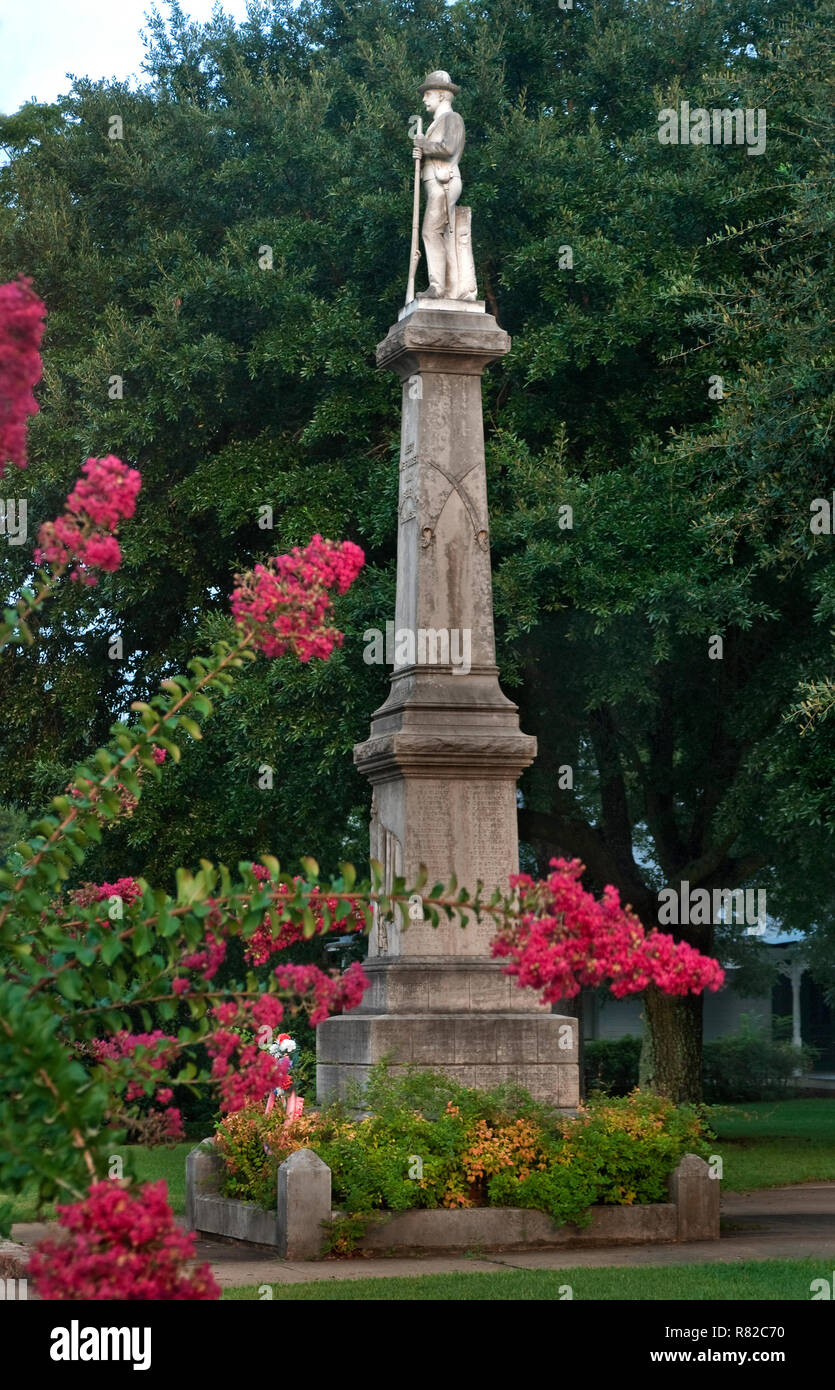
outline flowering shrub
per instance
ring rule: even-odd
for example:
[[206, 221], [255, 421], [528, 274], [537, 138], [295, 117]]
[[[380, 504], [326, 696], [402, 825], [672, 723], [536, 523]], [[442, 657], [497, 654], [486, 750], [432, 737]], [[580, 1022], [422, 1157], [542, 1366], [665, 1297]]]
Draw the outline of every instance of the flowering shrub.
[[83, 1201], [58, 1207], [58, 1223], [70, 1238], [45, 1238], [33, 1249], [28, 1271], [40, 1296], [48, 1300], [89, 1300], [174, 1301], [219, 1299], [220, 1292], [207, 1263], [191, 1270], [187, 1264], [194, 1259], [195, 1236], [177, 1227], [167, 1202], [166, 1185], [162, 1180], [132, 1191], [126, 1184], [110, 1179], [93, 1183]]
[[32, 289], [32, 280], [21, 276], [17, 281], [0, 285], [0, 480], [4, 475], [8, 461], [21, 468], [26, 466], [26, 419], [39, 410], [32, 390], [41, 377], [42, 369], [39, 351], [44, 330], [45, 306]]
[[[190, 663], [190, 675], [167, 679], [151, 702], [134, 701], [134, 719], [113, 724], [110, 743], [76, 769], [67, 788], [7, 856], [0, 870], [0, 1131], [0, 1193], [13, 1194], [34, 1181], [40, 1203], [65, 1193], [74, 1198], [61, 1217], [71, 1235], [54, 1266], [38, 1265], [44, 1296], [121, 1297], [129, 1283], [134, 1297], [211, 1297], [217, 1293], [205, 1281], [183, 1278], [176, 1270], [191, 1248], [173, 1230], [162, 1187], [138, 1191], [100, 1181], [108, 1170], [108, 1155], [133, 1126], [156, 1127], [156, 1138], [180, 1134], [180, 1114], [172, 1105], [175, 1085], [212, 1086], [229, 1112], [288, 1084], [288, 1060], [242, 1039], [241, 1031], [278, 1027], [286, 1004], [319, 1017], [357, 1004], [367, 982], [358, 966], [339, 979], [312, 966], [277, 968], [260, 988], [251, 975], [217, 990], [214, 981], [231, 934], [247, 940], [259, 931], [268, 956], [279, 947], [264, 938], [265, 921], [275, 904], [280, 867], [272, 857], [231, 870], [203, 861], [197, 874], [179, 869], [174, 895], [134, 878], [67, 889], [90, 845], [100, 842], [110, 823], [134, 812], [147, 780], [181, 758], [181, 737], [201, 738], [201, 724], [255, 651], [325, 657], [342, 637], [330, 622], [332, 592], [344, 593], [364, 562], [359, 547], [315, 538], [309, 545], [237, 579], [234, 636]], [[42, 564], [35, 589], [25, 588], [0, 623], [0, 646], [36, 640], [28, 621], [55, 592], [64, 573], [89, 585], [122, 563], [115, 529], [135, 513], [141, 482], [138, 471], [110, 456], [87, 460], [58, 520], [41, 525], [36, 558]], [[44, 308], [25, 280], [0, 290], [0, 463], [25, 464], [25, 419], [37, 409], [31, 390], [39, 378]], [[332, 885], [319, 885], [316, 861], [306, 860], [306, 874], [281, 893], [277, 915], [288, 939], [330, 928], [343, 916], [370, 921], [371, 885], [356, 886], [350, 865]], [[193, 1022], [174, 1033], [153, 1026], [151, 1008], [165, 1022], [186, 1006]], [[192, 1057], [203, 1046], [211, 1065], [200, 1069]], [[5, 1197], [0, 1226], [8, 1229], [9, 1205]], [[308, 903], [317, 894], [316, 917]]]
[[313, 657], [328, 658], [335, 645], [342, 645], [342, 634], [324, 622], [330, 605], [327, 591], [333, 587], [343, 594], [356, 577], [364, 561], [362, 549], [350, 542], [335, 546], [316, 534], [304, 550], [296, 548], [288, 555], [278, 556], [266, 565], [258, 564], [250, 575], [236, 576], [238, 584], [231, 597], [232, 615], [252, 632], [254, 645], [268, 657], [279, 657], [292, 650], [303, 662]]
[[504, 1086], [488, 1093], [464, 1088], [443, 1075], [411, 1070], [395, 1079], [382, 1063], [372, 1070], [364, 1095], [353, 1098], [374, 1113], [363, 1119], [355, 1119], [338, 1103], [287, 1124], [251, 1106], [221, 1120], [215, 1138], [224, 1163], [224, 1194], [274, 1207], [277, 1166], [298, 1148], [312, 1147], [332, 1170], [335, 1203], [351, 1217], [355, 1235], [363, 1226], [354, 1219], [378, 1212], [422, 1208], [492, 1206], [527, 1207], [546, 1211], [559, 1223], [587, 1224], [589, 1207], [595, 1203], [626, 1204], [666, 1201], [668, 1176], [685, 1152], [708, 1153], [708, 1135], [698, 1110], [638, 1091], [623, 1099], [594, 1098], [572, 1118], [555, 1115], [519, 1088]]
[[[275, 914], [266, 914], [261, 924], [248, 940], [245, 955], [248, 962], [254, 965], [263, 965], [275, 954], [310, 935], [326, 932], [339, 926], [341, 933], [364, 932], [366, 928], [366, 918], [361, 906], [342, 903], [334, 896], [323, 897], [318, 887], [314, 887], [309, 896], [309, 906], [312, 917], [312, 932], [310, 918], [306, 921], [285, 917], [282, 905], [290, 890], [285, 883], [279, 883], [274, 890], [274, 900], [278, 909]], [[253, 865], [253, 871], [261, 884], [271, 881], [269, 871], [262, 865]], [[297, 876], [293, 881], [296, 888], [302, 880]]]
[[279, 1163], [299, 1148], [314, 1147], [312, 1140], [315, 1133], [321, 1140], [328, 1131], [322, 1115], [305, 1114], [288, 1122], [282, 1110], [274, 1109], [267, 1114], [263, 1105], [245, 1107], [225, 1116], [216, 1131], [216, 1145], [224, 1160], [224, 1192], [228, 1196], [256, 1202], [266, 1208], [273, 1206], [276, 1198], [275, 1177]]
[[697, 1107], [676, 1106], [666, 1098], [635, 1090], [625, 1097], [613, 1098], [596, 1097], [579, 1107], [576, 1117], [558, 1122], [559, 1142], [546, 1169], [525, 1174], [504, 1171], [491, 1186], [490, 1203], [551, 1211], [565, 1202], [568, 1191], [577, 1202], [589, 1192], [591, 1203], [627, 1205], [668, 1201], [667, 1178], [685, 1153], [709, 1154], [708, 1134]]
[[608, 885], [600, 902], [582, 887], [580, 879], [585, 867], [577, 860], [551, 859], [552, 872], [545, 882], [535, 882], [527, 873], [514, 876], [511, 881], [518, 891], [519, 914], [505, 918], [492, 943], [492, 955], [508, 961], [505, 972], [516, 977], [519, 986], [537, 989], [544, 1004], [575, 996], [581, 988], [607, 984], [615, 997], [620, 998], [655, 985], [666, 994], [701, 993], [704, 989], [717, 990], [724, 981], [724, 972], [715, 960], [704, 956], [686, 942], [675, 942], [669, 934], [654, 930], [647, 933], [633, 912], [621, 906], [617, 889]]
[[83, 474], [68, 497], [64, 515], [53, 522], [45, 522], [40, 529], [36, 560], [49, 562], [62, 570], [74, 561], [69, 577], [89, 585], [97, 583], [96, 570], [112, 572], [119, 568], [122, 556], [115, 532], [119, 519], [132, 517], [141, 483], [140, 474], [112, 456], [100, 459], [90, 458], [82, 467]]
[[88, 882], [68, 895], [71, 902], [78, 906], [85, 906], [107, 900], [114, 897], [129, 905], [142, 896], [142, 887], [137, 879], [125, 877], [110, 883], [106, 882], [99, 885]]

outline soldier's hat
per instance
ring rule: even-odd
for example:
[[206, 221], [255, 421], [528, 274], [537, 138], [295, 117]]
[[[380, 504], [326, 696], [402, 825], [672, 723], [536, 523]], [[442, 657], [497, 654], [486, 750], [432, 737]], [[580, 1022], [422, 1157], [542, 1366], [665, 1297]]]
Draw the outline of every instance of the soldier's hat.
[[429, 90], [447, 90], [455, 94], [460, 93], [461, 87], [453, 83], [448, 72], [440, 69], [429, 73], [423, 83], [418, 87], [418, 91], [423, 93]]

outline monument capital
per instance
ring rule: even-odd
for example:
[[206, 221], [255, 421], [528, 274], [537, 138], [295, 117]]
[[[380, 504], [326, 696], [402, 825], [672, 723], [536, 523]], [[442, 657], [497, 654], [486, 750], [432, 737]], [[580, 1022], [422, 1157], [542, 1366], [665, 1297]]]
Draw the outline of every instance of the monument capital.
[[483, 302], [468, 304], [452, 301], [433, 301], [424, 299], [415, 301], [404, 310], [376, 351], [377, 367], [393, 369], [404, 379], [418, 372], [454, 372], [480, 376], [487, 365], [507, 354], [511, 347], [511, 338], [497, 323], [494, 317], [485, 313]]

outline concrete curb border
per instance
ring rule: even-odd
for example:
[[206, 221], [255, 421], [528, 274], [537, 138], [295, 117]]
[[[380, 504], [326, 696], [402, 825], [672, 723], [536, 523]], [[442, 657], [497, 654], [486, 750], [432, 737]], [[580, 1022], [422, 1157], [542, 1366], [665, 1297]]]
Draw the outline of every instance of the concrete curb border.
[[[385, 1253], [526, 1250], [719, 1240], [720, 1183], [711, 1177], [707, 1163], [697, 1155], [686, 1155], [668, 1179], [670, 1202], [649, 1205], [592, 1207], [589, 1227], [557, 1226], [545, 1212], [512, 1208], [424, 1209], [393, 1213], [385, 1221], [372, 1224], [356, 1248]], [[270, 1212], [254, 1204], [220, 1197], [222, 1162], [210, 1139], [191, 1151], [186, 1160], [186, 1227], [205, 1235], [217, 1235], [274, 1250], [280, 1259], [297, 1260], [319, 1259], [323, 1249], [323, 1227], [339, 1214], [331, 1209], [331, 1172], [312, 1150], [297, 1150], [278, 1170], [276, 1212]]]

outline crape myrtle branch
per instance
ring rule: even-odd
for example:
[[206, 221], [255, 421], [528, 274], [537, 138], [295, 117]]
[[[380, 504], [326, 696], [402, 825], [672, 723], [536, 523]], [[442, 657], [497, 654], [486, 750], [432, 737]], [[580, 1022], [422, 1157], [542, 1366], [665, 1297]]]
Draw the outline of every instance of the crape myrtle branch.
[[0, 624], [0, 652], [20, 635], [30, 646], [36, 639], [29, 626], [29, 621], [55, 589], [57, 582], [65, 572], [66, 564], [55, 568], [49, 576], [42, 570], [37, 574], [41, 585], [36, 592], [27, 586], [23, 588], [15, 606], [4, 609], [3, 620]]
[[[60, 978], [79, 964], [89, 970], [99, 960], [109, 968], [123, 955], [125, 947], [133, 943], [134, 955], [144, 955], [149, 947], [149, 935], [169, 942], [171, 959], [168, 967], [154, 977], [154, 983], [179, 966], [177, 952], [184, 947], [193, 951], [203, 940], [206, 916], [222, 917], [224, 932], [248, 940], [268, 916], [280, 923], [299, 923], [304, 938], [345, 926], [354, 908], [364, 913], [368, 930], [374, 908], [387, 917], [412, 902], [428, 879], [424, 868], [411, 888], [399, 878], [388, 893], [381, 892], [382, 866], [374, 862], [372, 880], [353, 888], [356, 875], [353, 865], [341, 864], [342, 877], [331, 883], [320, 882], [316, 862], [306, 858], [302, 864], [314, 874], [289, 886], [280, 883], [281, 897], [275, 893], [281, 866], [272, 856], [261, 859], [274, 880], [269, 888], [257, 885], [252, 865], [242, 861], [237, 867], [253, 886], [232, 886], [228, 868], [205, 861], [195, 876], [182, 869], [177, 871], [178, 897], [176, 901], [138, 879], [143, 896], [127, 908], [128, 913], [144, 907], [140, 919], [112, 931], [101, 920], [102, 903], [92, 904], [69, 919], [56, 916], [52, 923], [37, 922], [17, 943], [18, 960], [25, 963], [27, 977], [37, 976], [28, 991], [28, 998], [54, 984], [72, 1000], [76, 988]], [[481, 882], [472, 896], [466, 889], [458, 890], [455, 878], [447, 885], [439, 883], [421, 899], [425, 916], [437, 927], [442, 912], [449, 919], [457, 916], [463, 926], [471, 915], [486, 913], [498, 921], [515, 915], [514, 898], [496, 892], [485, 902]], [[118, 1012], [113, 1004], [97, 1004], [94, 1009], [74, 1010], [73, 1017], [86, 1013]], [[137, 1007], [147, 1001], [141, 993], [119, 1007]], [[51, 964], [36, 954], [46, 948], [60, 958]], [[213, 893], [219, 879], [222, 890], [216, 897]], [[408, 924], [408, 913], [403, 911], [404, 929]]]
[[[181, 675], [162, 681], [160, 691], [150, 702], [134, 701], [130, 707], [141, 715], [142, 730], [119, 723], [112, 726], [113, 741], [122, 752], [118, 757], [110, 748], [99, 748], [91, 761], [76, 768], [72, 785], [74, 805], [66, 795], [52, 799], [58, 815], [47, 815], [33, 825], [37, 835], [14, 846], [27, 865], [17, 877], [0, 869], [0, 927], [0, 942], [10, 933], [2, 930], [18, 894], [32, 911], [48, 911], [49, 901], [40, 898], [32, 882], [45, 879], [51, 889], [71, 874], [73, 862], [81, 864], [89, 839], [100, 840], [99, 817], [116, 818], [121, 807], [117, 786], [128, 792], [138, 801], [141, 796], [140, 768], [160, 776], [153, 748], [161, 748], [179, 762], [181, 748], [167, 734], [181, 727], [193, 739], [203, 738], [198, 720], [181, 712], [185, 707], [206, 718], [214, 709], [203, 687], [224, 693], [234, 680], [229, 669], [255, 659], [257, 648], [274, 657], [293, 650], [302, 661], [314, 656], [326, 657], [341, 634], [325, 625], [329, 609], [328, 585], [346, 591], [362, 563], [362, 551], [348, 543], [335, 546], [316, 535], [305, 550], [278, 557], [268, 566], [258, 565], [252, 575], [239, 575], [231, 605], [241, 634], [235, 646], [220, 641], [213, 645], [211, 659], [195, 657], [188, 664], [192, 678]], [[300, 604], [295, 623], [292, 604]]]
[[233, 681], [227, 667], [240, 668], [246, 659], [255, 660], [251, 634], [244, 634], [235, 646], [219, 641], [212, 648], [212, 660], [195, 658], [187, 664], [194, 677], [180, 676], [160, 683], [164, 694], [157, 694], [150, 704], [135, 700], [130, 707], [140, 713], [143, 729], [120, 722], [112, 726], [113, 742], [121, 751], [121, 757], [108, 747], [98, 748], [89, 764], [80, 764], [74, 772], [72, 800], [64, 794], [51, 800], [58, 814], [45, 816], [31, 827], [37, 833], [13, 847], [27, 863], [19, 875], [0, 869], [0, 922], [0, 941], [8, 934], [1, 931], [13, 904], [18, 908], [18, 894], [33, 913], [49, 910], [48, 899], [35, 903], [34, 882], [45, 882], [51, 889], [71, 874], [73, 863], [82, 864], [89, 840], [101, 841], [99, 817], [116, 818], [121, 807], [115, 786], [123, 786], [138, 800], [141, 796], [140, 768], [150, 770], [158, 779], [161, 774], [152, 752], [155, 745], [170, 753], [176, 763], [181, 758], [180, 746], [161, 731], [181, 728], [195, 740], [203, 736], [197, 720], [180, 712], [187, 706], [207, 718], [214, 707], [202, 690], [210, 687], [223, 693]]
[[[109, 1156], [121, 1140], [112, 1123], [126, 1115], [117, 1098], [132, 1084], [134, 1100], [169, 1079], [160, 1072], [151, 1078], [140, 1066], [151, 1055], [142, 1048], [88, 1073], [81, 1069], [76, 1044], [93, 1041], [98, 1031], [112, 1038], [128, 1025], [129, 1015], [140, 1009], [145, 1027], [152, 1027], [148, 1006], [155, 1006], [163, 1019], [172, 1016], [179, 998], [188, 1004], [194, 1022], [165, 1043], [168, 1064], [188, 1048], [214, 1040], [213, 1024], [206, 1015], [210, 1003], [216, 1016], [225, 1005], [263, 1001], [265, 995], [288, 997], [273, 977], [263, 989], [251, 975], [244, 990], [234, 984], [220, 990], [205, 980], [191, 980], [181, 993], [160, 994], [159, 948], [169, 955], [168, 971], [179, 968], [182, 945], [193, 948], [204, 940], [206, 915], [213, 909], [230, 913], [225, 929], [249, 939], [270, 911], [278, 921], [298, 920], [307, 935], [318, 928], [310, 902], [316, 892], [329, 901], [315, 904], [320, 930], [339, 926], [357, 906], [389, 914], [426, 884], [422, 873], [410, 891], [402, 879], [388, 893], [382, 892], [383, 866], [373, 864], [371, 884], [356, 887], [353, 866], [343, 865], [343, 877], [332, 886], [320, 884], [315, 860], [303, 863], [309, 878], [291, 885], [277, 906], [275, 884], [259, 885], [254, 864], [240, 864], [244, 887], [208, 903], [216, 879], [229, 873], [205, 863], [197, 875], [178, 875], [179, 893], [187, 902], [164, 900], [150, 921], [134, 921], [111, 932], [96, 916], [100, 903], [76, 911], [69, 922], [37, 923], [24, 941], [18, 967], [26, 961], [38, 976], [32, 988], [8, 979], [0, 988], [0, 1011], [9, 1059], [14, 1058], [12, 1092], [49, 1095], [48, 1116], [36, 1100], [39, 1135], [47, 1127], [35, 1161], [28, 1164], [42, 1181], [42, 1194], [47, 1201], [57, 1176], [50, 1149], [64, 1131], [80, 1158], [77, 1173], [63, 1171], [60, 1186], [79, 1196], [92, 1171], [105, 1173]], [[454, 883], [446, 892], [440, 884], [426, 900], [428, 917], [452, 916], [479, 902]], [[171, 1083], [202, 1087], [218, 1080], [188, 1061]], [[290, 983], [290, 996], [306, 1007], [304, 980]], [[5, 1163], [24, 1153], [10, 1132]], [[37, 947], [50, 947], [56, 959], [34, 959]], [[275, 881], [281, 868], [268, 856], [265, 867]], [[153, 968], [152, 977], [141, 979], [142, 955]], [[80, 941], [67, 933], [67, 927], [89, 930]], [[137, 982], [139, 992], [129, 999], [117, 996]], [[141, 912], [148, 889], [128, 910]], [[103, 967], [117, 943], [110, 972]], [[116, 970], [123, 978], [109, 985]], [[303, 972], [310, 967], [284, 967]]]

